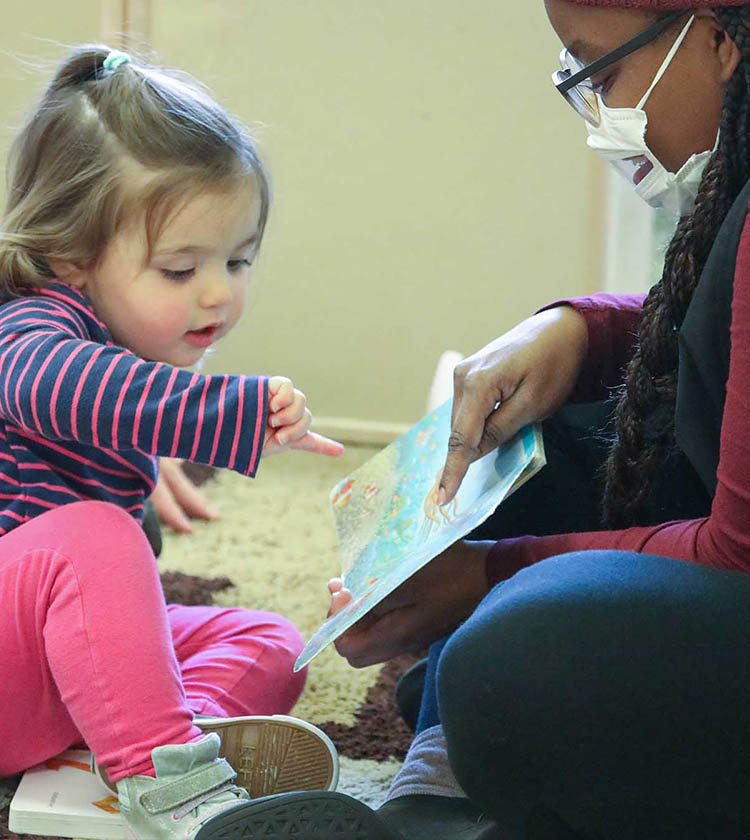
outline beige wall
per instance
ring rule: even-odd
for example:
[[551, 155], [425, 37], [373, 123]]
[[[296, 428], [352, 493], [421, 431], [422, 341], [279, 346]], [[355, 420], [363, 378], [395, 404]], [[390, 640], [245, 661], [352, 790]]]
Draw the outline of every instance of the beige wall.
[[[288, 374], [306, 390], [315, 415], [409, 423], [421, 415], [436, 359], [447, 347], [470, 353], [545, 302], [560, 295], [588, 291], [598, 286], [598, 171], [585, 146], [585, 129], [549, 83], [560, 49], [538, 0], [511, 4], [497, 0], [218, 0], [152, 0], [148, 26], [151, 43], [164, 62], [184, 68], [209, 85], [226, 105], [257, 130], [275, 184], [272, 216], [256, 272], [252, 307], [238, 329], [209, 360], [205, 369]], [[62, 21], [51, 11], [60, 7], [44, 0], [4, 19], [3, 46], [33, 52], [34, 42], [16, 37], [21, 31], [69, 42], [97, 35], [102, 6], [93, 1], [68, 4]], [[29, 94], [29, 85], [8, 76], [8, 59], [2, 56], [3, 88], [12, 87], [11, 110]]]
[[50, 77], [56, 63], [67, 45], [99, 39], [101, 0], [74, 0], [62, 6], [59, 0], [36, 0], [32, 3], [19, 0], [2, 0], [2, 26], [0, 30], [0, 100], [2, 107], [0, 114], [0, 154], [2, 162], [0, 180], [4, 204], [5, 192], [5, 162], [7, 149], [16, 129]]
[[210, 361], [210, 369], [283, 372], [301, 383], [316, 414], [409, 422], [421, 416], [432, 372], [441, 351], [450, 347], [468, 354], [553, 297], [596, 287], [591, 257], [592, 166], [581, 121], [568, 111], [549, 81], [560, 49], [545, 17], [541, 0], [510, 3], [494, 0], [224, 0], [154, 0], [151, 23], [152, 43], [161, 57], [196, 74], [245, 120], [263, 123], [259, 136], [276, 185], [273, 215], [256, 274], [255, 304], [241, 328]]

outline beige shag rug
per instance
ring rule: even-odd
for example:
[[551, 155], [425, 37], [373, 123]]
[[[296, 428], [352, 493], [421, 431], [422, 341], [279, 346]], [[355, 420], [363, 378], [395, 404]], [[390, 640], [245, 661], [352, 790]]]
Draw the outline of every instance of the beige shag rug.
[[[221, 519], [213, 522], [194, 521], [191, 535], [178, 535], [163, 527], [163, 547], [159, 565], [168, 599], [197, 598], [193, 603], [236, 605], [279, 612], [291, 619], [307, 639], [324, 619], [328, 605], [327, 580], [340, 572], [336, 534], [328, 500], [329, 491], [337, 482], [379, 450], [363, 447], [349, 447], [344, 455], [333, 460], [301, 453], [289, 453], [264, 460], [255, 481], [225, 470], [216, 471], [203, 485], [203, 491], [221, 511]], [[398, 717], [392, 697], [396, 677], [415, 660], [406, 657], [385, 666], [354, 670], [329, 647], [310, 664], [305, 691], [292, 713], [324, 728], [339, 748], [341, 767], [339, 789], [375, 808], [381, 803], [412, 735]], [[7, 829], [8, 803], [18, 779], [0, 779], [0, 838], [22, 839]], [[226, 588], [217, 578], [228, 578], [234, 586]], [[184, 574], [211, 581], [182, 579]]]
[[[221, 520], [213, 522], [194, 522], [191, 535], [177, 535], [163, 528], [163, 550], [158, 563], [162, 571], [175, 570], [203, 577], [228, 577], [235, 586], [213, 595], [216, 604], [237, 605], [280, 612], [292, 620], [306, 639], [318, 628], [328, 609], [327, 580], [340, 572], [337, 540], [328, 498], [329, 491], [338, 481], [378, 451], [368, 447], [349, 447], [343, 456], [333, 459], [301, 453], [286, 453], [263, 461], [255, 481], [222, 469], [203, 485], [203, 490], [222, 512]], [[343, 725], [339, 729], [357, 726], [356, 711], [361, 708], [381, 671], [380, 666], [358, 670], [350, 667], [331, 646], [310, 663], [305, 691], [292, 713], [318, 725], [328, 721]], [[393, 756], [384, 761], [342, 756], [339, 790], [355, 796], [372, 805], [379, 805], [401, 761]], [[390, 729], [397, 725], [389, 719]]]

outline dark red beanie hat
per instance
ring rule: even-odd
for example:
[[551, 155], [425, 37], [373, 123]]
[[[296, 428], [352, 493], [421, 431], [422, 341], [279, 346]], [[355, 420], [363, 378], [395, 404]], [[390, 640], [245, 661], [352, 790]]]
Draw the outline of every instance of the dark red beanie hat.
[[665, 11], [681, 9], [710, 8], [717, 6], [731, 6], [750, 5], [750, 0], [718, 0], [714, 3], [709, 0], [567, 0], [580, 5], [621, 7], [655, 11]]

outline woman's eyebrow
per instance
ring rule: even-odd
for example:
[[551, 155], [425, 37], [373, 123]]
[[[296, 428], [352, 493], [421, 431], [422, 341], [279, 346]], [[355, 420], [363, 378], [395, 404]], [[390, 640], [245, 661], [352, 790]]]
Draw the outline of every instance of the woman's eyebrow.
[[571, 43], [568, 47], [569, 52], [584, 65], [592, 63], [599, 58], [606, 54], [609, 50], [604, 48], [598, 47], [584, 40], [578, 39]]

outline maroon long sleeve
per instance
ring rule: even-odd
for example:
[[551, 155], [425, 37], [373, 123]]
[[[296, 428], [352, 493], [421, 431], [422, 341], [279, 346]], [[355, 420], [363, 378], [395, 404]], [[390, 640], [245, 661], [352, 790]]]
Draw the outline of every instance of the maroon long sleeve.
[[[654, 526], [540, 537], [532, 536], [501, 540], [491, 549], [486, 567], [490, 584], [506, 579], [520, 569], [547, 557], [573, 551], [592, 549], [618, 549], [672, 557], [728, 569], [750, 572], [750, 216], [742, 232], [736, 262], [732, 309], [730, 362], [721, 432], [717, 488], [710, 515], [701, 519], [669, 522]], [[588, 356], [576, 390], [577, 399], [596, 399], [616, 382], [615, 374], [622, 371], [624, 361], [631, 350], [640, 298], [633, 296], [596, 295], [591, 297], [557, 302], [572, 305], [585, 316], [589, 331]]]
[[606, 293], [600, 293], [590, 296], [559, 300], [545, 306], [540, 311], [563, 305], [570, 305], [585, 317], [588, 330], [588, 348], [586, 360], [570, 399], [572, 403], [595, 401], [609, 397], [609, 390], [622, 382], [624, 369], [633, 352], [637, 336], [637, 326], [645, 294], [614, 295]]

